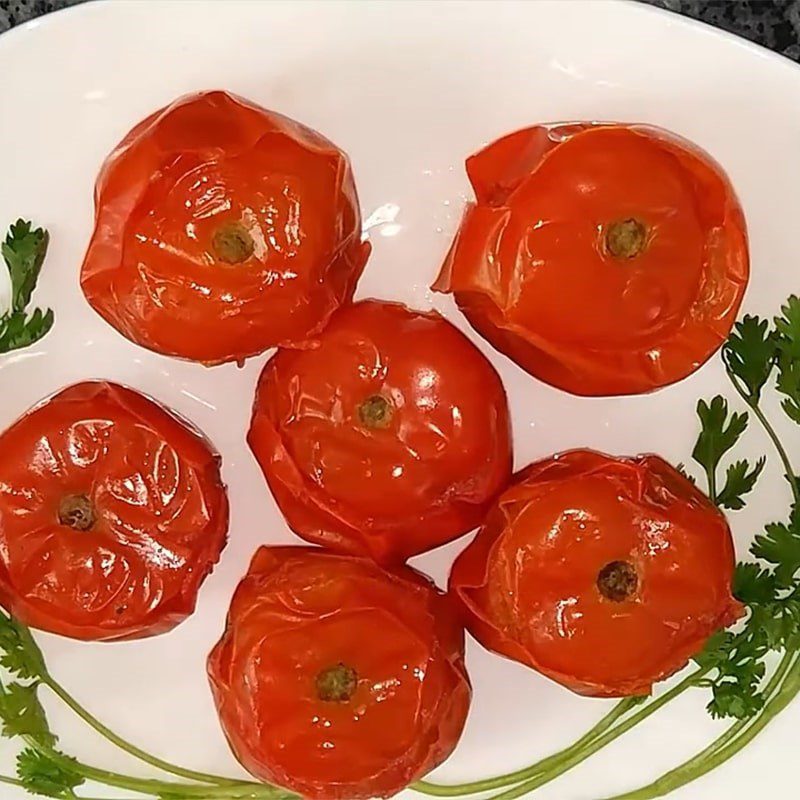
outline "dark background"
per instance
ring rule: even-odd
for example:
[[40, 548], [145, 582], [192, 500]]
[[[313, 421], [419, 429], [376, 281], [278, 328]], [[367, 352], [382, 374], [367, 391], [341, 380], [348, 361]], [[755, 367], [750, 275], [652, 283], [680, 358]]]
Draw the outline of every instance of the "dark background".
[[[800, 0], [641, 0], [703, 21], [740, 35], [779, 52], [800, 62]], [[0, 0], [0, 32], [44, 13], [78, 3], [83, 0]], [[144, 3], [148, 0], [138, 0]], [[182, 0], [188, 3], [192, 0]]]

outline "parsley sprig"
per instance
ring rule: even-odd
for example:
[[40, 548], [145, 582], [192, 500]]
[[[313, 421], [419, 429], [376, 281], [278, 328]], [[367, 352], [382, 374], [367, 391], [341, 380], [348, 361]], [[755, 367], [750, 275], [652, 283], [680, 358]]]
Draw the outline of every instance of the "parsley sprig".
[[[703, 751], [648, 785], [610, 800], [652, 800], [683, 786], [724, 763], [747, 744], [800, 693], [800, 492], [798, 480], [783, 442], [762, 408], [762, 395], [771, 385], [782, 397], [781, 408], [789, 419], [800, 425], [800, 299], [791, 296], [773, 321], [747, 315], [736, 325], [721, 354], [729, 380], [747, 409], [732, 412], [722, 395], [696, 405], [701, 430], [691, 456], [704, 472], [709, 498], [720, 507], [734, 512], [744, 507], [765, 467], [766, 458], [728, 460], [748, 428], [751, 413], [768, 436], [783, 467], [793, 498], [786, 518], [769, 524], [755, 537], [750, 551], [755, 560], [736, 565], [733, 592], [747, 606], [747, 618], [734, 629], [715, 633], [695, 659], [695, 668], [668, 690], [655, 697], [621, 701], [575, 744], [526, 768], [483, 781], [448, 786], [422, 781], [412, 788], [433, 796], [458, 797], [504, 788], [489, 800], [512, 800], [545, 785], [606, 746], [689, 689], [712, 691], [706, 708], [713, 717], [733, 720], [729, 728]], [[776, 653], [780, 659], [770, 674], [770, 665]]]
[[[0, 683], [0, 735], [21, 740], [23, 747], [17, 758], [15, 777], [0, 777], [0, 782], [19, 786], [36, 795], [67, 800], [85, 800], [74, 791], [89, 781], [164, 800], [298, 800], [294, 795], [269, 785], [221, 777], [179, 767], [146, 752], [116, 735], [79, 704], [52, 676], [48, 669], [41, 651], [28, 628], [17, 620], [0, 612], [0, 665], [12, 680]], [[187, 783], [136, 777], [98, 768], [70, 757], [59, 749], [57, 738], [50, 728], [39, 694], [43, 688], [49, 689], [94, 730], [135, 758], [167, 773], [186, 779]]]
[[28, 307], [46, 255], [49, 242], [48, 232], [40, 228], [33, 229], [30, 222], [20, 219], [12, 225], [0, 249], [10, 276], [11, 286], [11, 308], [0, 317], [0, 354], [29, 346], [47, 334], [54, 324], [54, 315], [51, 309], [44, 311], [38, 308], [28, 314]]
[[747, 428], [748, 416], [746, 412], [729, 414], [727, 402], [722, 396], [715, 396], [710, 403], [700, 400], [697, 406], [697, 411], [701, 424], [701, 431], [692, 454], [693, 459], [704, 468], [708, 487], [708, 495], [712, 501], [722, 507], [737, 510], [744, 507], [744, 496], [752, 490], [766, 462], [766, 458], [760, 458], [751, 469], [747, 460], [740, 460], [728, 465], [724, 486], [719, 492], [717, 488], [717, 471], [722, 458], [734, 447]]

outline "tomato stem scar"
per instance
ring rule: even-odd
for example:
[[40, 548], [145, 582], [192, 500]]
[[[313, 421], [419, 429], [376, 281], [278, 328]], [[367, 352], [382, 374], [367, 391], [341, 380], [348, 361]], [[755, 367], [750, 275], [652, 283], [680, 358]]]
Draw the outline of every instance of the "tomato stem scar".
[[348, 702], [354, 694], [357, 687], [358, 677], [356, 670], [341, 662], [336, 665], [323, 670], [317, 675], [316, 684], [317, 695], [320, 700], [326, 702]]
[[612, 561], [605, 565], [598, 574], [597, 581], [598, 590], [603, 597], [613, 602], [621, 602], [631, 598], [637, 590], [639, 582], [635, 567], [631, 563], [624, 561]]
[[93, 505], [90, 499], [84, 494], [66, 495], [61, 501], [58, 512], [58, 519], [61, 524], [79, 531], [86, 531], [92, 528], [96, 519]]
[[237, 222], [222, 224], [214, 233], [212, 239], [212, 249], [216, 257], [221, 261], [228, 264], [238, 264], [244, 262], [254, 254], [254, 242], [252, 237], [242, 224]]
[[642, 253], [646, 247], [647, 229], [638, 219], [630, 218], [612, 223], [606, 227], [605, 242], [606, 248], [615, 258], [626, 259], [634, 258]]
[[385, 428], [390, 424], [394, 413], [394, 409], [391, 401], [380, 395], [375, 395], [368, 398], [359, 406], [358, 411], [359, 418], [365, 427], [374, 429]]

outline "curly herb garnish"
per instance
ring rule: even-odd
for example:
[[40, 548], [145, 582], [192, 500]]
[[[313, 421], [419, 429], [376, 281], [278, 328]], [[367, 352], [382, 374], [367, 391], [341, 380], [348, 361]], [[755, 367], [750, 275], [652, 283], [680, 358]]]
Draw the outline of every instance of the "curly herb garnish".
[[[702, 752], [645, 787], [616, 796], [609, 800], [651, 800], [673, 791], [721, 765], [750, 742], [800, 691], [800, 489], [786, 448], [761, 406], [762, 393], [770, 384], [783, 397], [781, 408], [790, 419], [800, 425], [800, 299], [791, 296], [773, 322], [747, 315], [734, 328], [721, 353], [728, 378], [748, 410], [732, 412], [721, 395], [696, 405], [701, 430], [691, 456], [704, 472], [709, 498], [720, 507], [733, 511], [743, 509], [767, 462], [764, 456], [751, 463], [742, 458], [728, 463], [721, 481], [720, 468], [747, 430], [750, 412], [756, 418], [770, 440], [782, 464], [793, 497], [787, 518], [770, 524], [754, 539], [750, 552], [757, 561], [738, 564], [734, 580], [734, 595], [747, 606], [747, 620], [733, 630], [721, 631], [710, 638], [703, 651], [694, 658], [696, 668], [661, 696], [622, 700], [575, 744], [526, 768], [490, 779], [448, 787], [423, 781], [412, 786], [418, 791], [436, 796], [463, 796], [505, 788], [489, 800], [512, 800], [545, 785], [606, 746], [691, 687], [712, 691], [707, 708], [712, 717], [733, 719], [734, 723]], [[770, 655], [782, 654], [769, 677]]]
[[[0, 776], [0, 783], [19, 786], [36, 795], [69, 800], [85, 800], [75, 790], [87, 781], [165, 800], [297, 800], [295, 795], [267, 784], [221, 777], [179, 767], [148, 753], [116, 735], [79, 704], [50, 674], [41, 651], [27, 627], [15, 619], [0, 612], [0, 664], [14, 679], [10, 682], [0, 682], [0, 735], [20, 739], [24, 746], [17, 759], [16, 777]], [[42, 688], [49, 689], [95, 731], [133, 757], [162, 771], [192, 781], [187, 783], [140, 778], [103, 769], [84, 763], [65, 754], [57, 746], [59, 741], [50, 729], [47, 717], [38, 695]]]
[[49, 241], [48, 232], [40, 228], [33, 229], [30, 222], [21, 219], [11, 225], [5, 240], [0, 247], [11, 280], [11, 308], [0, 317], [0, 353], [5, 353], [31, 345], [47, 334], [53, 325], [54, 317], [52, 310], [43, 311], [37, 308], [29, 314], [27, 310], [46, 255]]

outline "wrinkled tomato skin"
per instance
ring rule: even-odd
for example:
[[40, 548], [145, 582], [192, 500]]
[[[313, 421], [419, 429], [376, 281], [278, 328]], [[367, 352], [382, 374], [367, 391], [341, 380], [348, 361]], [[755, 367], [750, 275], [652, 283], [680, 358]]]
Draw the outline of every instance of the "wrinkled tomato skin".
[[[233, 752], [245, 768], [258, 778], [285, 787], [310, 800], [355, 800], [393, 795], [446, 759], [459, 740], [469, 708], [471, 691], [464, 665], [464, 633], [448, 598], [423, 577], [405, 566], [386, 572], [369, 559], [339, 555], [309, 547], [261, 547], [232, 599], [224, 635], [209, 656], [208, 673], [221, 722]], [[319, 698], [318, 676], [330, 667], [346, 667], [354, 675], [349, 694], [336, 700]]]
[[[332, 312], [351, 299], [369, 252], [369, 245], [361, 240], [360, 212], [352, 172], [346, 155], [324, 137], [294, 121], [218, 90], [183, 97], [138, 124], [104, 162], [95, 189], [95, 228], [81, 269], [81, 285], [88, 302], [106, 321], [133, 342], [160, 353], [211, 364], [242, 360], [275, 346], [301, 347], [324, 327]], [[252, 254], [235, 263], [226, 262], [215, 248], [215, 235], [230, 225], [243, 227], [253, 244]]]
[[[279, 352], [267, 363], [259, 382], [247, 441], [289, 526], [302, 538], [338, 551], [368, 555], [382, 563], [397, 563], [456, 538], [479, 525], [489, 504], [511, 478], [512, 462], [510, 426], [506, 397], [500, 378], [486, 358], [466, 337], [438, 314], [413, 311], [397, 303], [364, 301], [339, 311], [312, 350]], [[384, 427], [369, 428], [360, 417], [362, 403], [378, 396], [391, 404], [391, 418]]]
[[[461, 608], [469, 631], [487, 648], [529, 666], [579, 694], [604, 697], [635, 696], [649, 693], [653, 684], [681, 669], [715, 631], [731, 624], [742, 615], [742, 605], [731, 596], [735, 551], [724, 515], [681, 474], [657, 456], [616, 458], [580, 449], [528, 466], [496, 503], [475, 540], [456, 560], [450, 575], [450, 591]], [[600, 576], [605, 566], [621, 562], [632, 565], [638, 578], [630, 595], [610, 599], [600, 591]]]
[[[158, 404], [132, 390], [107, 382], [87, 382], [68, 387], [26, 413], [0, 436], [0, 605], [29, 626], [81, 640], [113, 640], [143, 638], [170, 630], [193, 612], [199, 587], [211, 571], [225, 545], [228, 525], [228, 500], [220, 475], [220, 459], [204, 438]], [[64, 498], [86, 497], [93, 507], [94, 523], [89, 529], [76, 529], [62, 522], [60, 511]]]
[[[744, 215], [730, 182], [720, 166], [695, 145], [661, 129], [640, 125], [573, 123], [532, 127], [503, 137], [467, 160], [467, 171], [477, 199], [468, 208], [434, 288], [452, 294], [471, 325], [496, 348], [536, 378], [573, 394], [587, 396], [643, 394], [679, 381], [698, 369], [724, 343], [736, 318], [749, 277], [749, 255]], [[632, 257], [616, 255], [608, 248], [613, 224], [632, 220], [643, 225], [644, 242]]]

